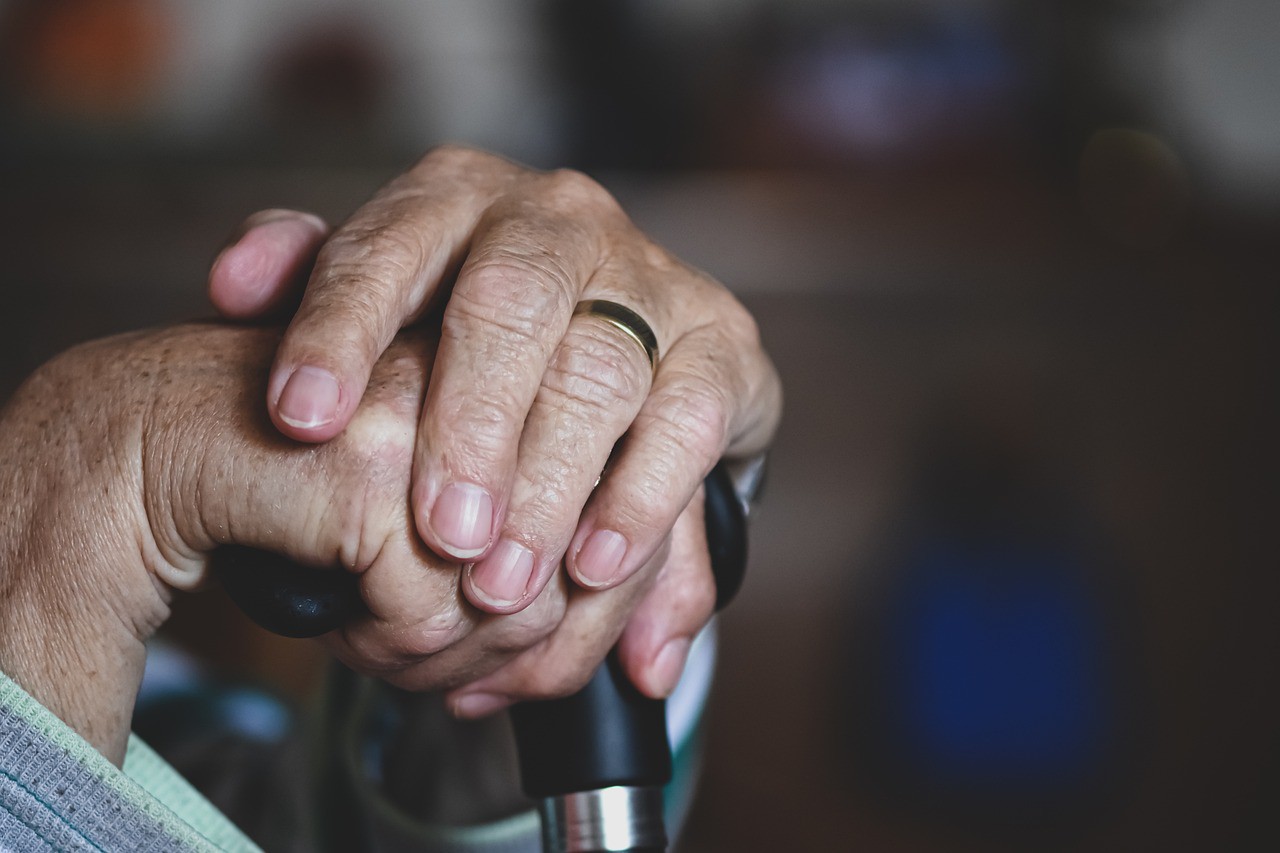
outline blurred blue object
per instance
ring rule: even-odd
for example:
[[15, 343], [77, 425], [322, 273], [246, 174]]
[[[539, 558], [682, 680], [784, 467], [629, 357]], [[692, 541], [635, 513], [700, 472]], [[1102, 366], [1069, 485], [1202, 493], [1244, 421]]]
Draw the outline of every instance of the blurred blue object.
[[922, 15], [918, 9], [899, 9], [892, 15], [876, 15], [835, 22], [825, 21], [821, 30], [809, 33], [778, 60], [771, 84], [785, 122], [809, 141], [834, 152], [880, 160], [904, 160], [989, 133], [993, 126], [1019, 110], [1029, 70], [1021, 65], [1012, 44], [1007, 20], [979, 10], [949, 10]]
[[212, 677], [191, 654], [163, 640], [154, 640], [149, 646], [145, 673], [135, 707], [134, 730], [163, 755], [172, 747], [183, 746], [199, 741], [234, 740], [260, 745], [279, 744], [289, 734], [295, 721], [294, 711], [274, 692], [257, 685], [227, 683]]
[[1050, 547], [995, 542], [978, 545], [937, 539], [922, 542], [901, 567], [907, 574], [897, 613], [889, 622], [891, 667], [901, 673], [899, 702], [905, 743], [920, 768], [944, 781], [982, 786], [1012, 784], [1060, 784], [1083, 777], [1103, 759], [1107, 688], [1102, 660], [1102, 627], [1083, 579], [1079, 556]]
[[1072, 499], [1068, 485], [1025, 446], [980, 423], [943, 424], [938, 439], [922, 454], [920, 474], [900, 515], [900, 526], [887, 538], [882, 569], [855, 596], [842, 715], [854, 753], [848, 757], [857, 782], [920, 822], [965, 829], [983, 840], [1068, 838], [1100, 821], [1126, 793], [1137, 746], [1135, 703], [1142, 692], [1131, 621], [1135, 612], [1121, 571], [1100, 542], [1089, 508]]

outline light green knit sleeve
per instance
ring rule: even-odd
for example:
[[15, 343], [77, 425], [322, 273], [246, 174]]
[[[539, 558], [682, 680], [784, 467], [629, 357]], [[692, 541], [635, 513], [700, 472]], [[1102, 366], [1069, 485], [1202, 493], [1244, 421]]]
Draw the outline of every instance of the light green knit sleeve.
[[139, 738], [131, 736], [123, 769], [116, 767], [6, 675], [0, 672], [0, 849], [76, 851], [141, 851], [149, 853], [180, 851], [244, 853], [261, 850]]

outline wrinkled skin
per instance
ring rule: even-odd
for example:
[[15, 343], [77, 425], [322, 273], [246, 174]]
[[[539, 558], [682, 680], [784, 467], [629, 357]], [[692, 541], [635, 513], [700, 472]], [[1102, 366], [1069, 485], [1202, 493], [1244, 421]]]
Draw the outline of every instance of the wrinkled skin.
[[587, 592], [558, 577], [518, 613], [496, 616], [473, 606], [462, 589], [460, 565], [437, 556], [419, 540], [409, 502], [417, 430], [435, 343], [420, 332], [390, 342], [344, 432], [321, 445], [300, 444], [280, 436], [260, 411], [269, 366], [280, 339], [278, 330], [191, 325], [112, 338], [77, 347], [36, 371], [0, 414], [0, 493], [7, 497], [0, 514], [0, 667], [117, 764], [122, 759], [148, 638], [166, 620], [174, 590], [195, 590], [205, 583], [210, 551], [222, 542], [279, 551], [306, 565], [359, 573], [370, 615], [327, 637], [336, 654], [354, 668], [412, 690], [451, 690], [455, 713], [481, 715], [518, 699], [564, 695], [580, 687], [620, 635], [620, 652], [649, 693], [660, 695], [667, 685], [643, 679], [659, 638], [693, 636], [709, 617], [714, 598], [697, 511], [683, 514], [674, 539], [628, 579], [609, 590]]
[[[723, 285], [684, 264], [643, 235], [599, 183], [569, 169], [543, 173], [473, 149], [443, 145], [388, 184], [335, 231], [311, 214], [272, 209], [253, 215], [212, 266], [209, 282], [211, 300], [229, 318], [255, 318], [299, 304], [276, 355], [266, 393], [267, 410], [280, 432], [302, 441], [325, 442], [341, 432], [361, 398], [370, 367], [398, 330], [442, 304], [442, 339], [413, 449], [412, 512], [419, 535], [432, 551], [465, 564], [463, 591], [478, 609], [509, 614], [534, 605], [562, 562], [574, 583], [601, 590], [623, 583], [650, 560], [684, 513], [698, 513], [697, 489], [720, 457], [747, 457], [765, 449], [775, 432], [781, 409], [781, 387], [752, 317]], [[653, 327], [663, 355], [655, 374], [638, 344], [597, 317], [574, 315], [575, 304], [601, 298], [632, 307]], [[664, 667], [667, 690], [679, 671], [679, 660]], [[680, 640], [674, 622], [667, 639]]]

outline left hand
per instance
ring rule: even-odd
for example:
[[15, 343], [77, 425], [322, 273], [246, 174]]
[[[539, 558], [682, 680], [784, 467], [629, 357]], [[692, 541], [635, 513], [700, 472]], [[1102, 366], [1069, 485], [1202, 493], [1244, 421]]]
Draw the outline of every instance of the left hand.
[[[579, 172], [535, 172], [483, 152], [443, 146], [384, 188], [333, 233], [313, 215], [271, 210], [255, 215], [214, 262], [209, 283], [212, 301], [227, 317], [256, 318], [288, 302], [315, 261], [300, 304], [276, 356], [266, 396], [271, 419], [282, 432], [300, 441], [325, 442], [344, 430], [363, 394], [372, 366], [398, 330], [443, 301], [442, 338], [417, 436], [411, 498], [417, 531], [434, 552], [466, 564], [462, 588], [475, 606], [493, 613], [515, 613], [535, 600], [563, 558], [573, 581], [592, 590], [618, 586], [646, 563], [691, 504], [703, 478], [721, 456], [748, 456], [766, 448], [777, 426], [781, 403], [780, 384], [750, 315], [722, 285], [677, 260], [638, 231], [607, 192]], [[646, 319], [655, 331], [663, 358], [655, 374], [637, 343], [596, 316], [573, 314], [585, 299], [605, 299], [630, 307]]]
[[[585, 593], [561, 577], [519, 614], [496, 618], [471, 606], [459, 591], [458, 566], [421, 547], [406, 504], [413, 436], [435, 345], [424, 329], [402, 334], [375, 367], [363, 404], [345, 433], [317, 448], [281, 440], [253, 405], [279, 338], [274, 330], [193, 324], [111, 338], [73, 348], [39, 369], [0, 411], [0, 592], [0, 669], [117, 764], [123, 757], [149, 636], [168, 618], [172, 592], [202, 586], [212, 550], [225, 543], [283, 553], [299, 564], [357, 573], [367, 612], [325, 638], [351, 668], [408, 689], [448, 691], [451, 708], [460, 716], [482, 716], [514, 701], [569, 695], [584, 685], [615, 642], [633, 680], [656, 696], [653, 656], [655, 616], [675, 637], [692, 637], [705, 621], [716, 595], [708, 575], [674, 544], [626, 583], [601, 593]], [[696, 527], [680, 537], [705, 552]]]

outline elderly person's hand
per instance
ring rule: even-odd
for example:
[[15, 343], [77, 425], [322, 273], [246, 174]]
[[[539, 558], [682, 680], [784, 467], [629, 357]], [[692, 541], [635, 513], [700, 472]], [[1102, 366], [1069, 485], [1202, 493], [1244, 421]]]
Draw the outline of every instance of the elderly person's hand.
[[[362, 401], [342, 435], [318, 447], [283, 440], [259, 412], [268, 366], [280, 340], [277, 330], [196, 325], [113, 338], [77, 347], [38, 370], [0, 413], [0, 628], [0, 668], [110, 758], [121, 760], [144, 658], [144, 642], [168, 616], [172, 591], [198, 588], [205, 580], [211, 550], [228, 542], [281, 552], [306, 565], [358, 572], [369, 614], [328, 636], [338, 655], [357, 669], [412, 690], [453, 690], [454, 709], [465, 716], [483, 713], [515, 699], [567, 694], [586, 682], [633, 612], [671, 608], [686, 614], [686, 631], [697, 630], [715, 595], [706, 577], [685, 578], [691, 561], [659, 555], [625, 584], [590, 596], [559, 579], [521, 613], [496, 618], [471, 606], [460, 592], [459, 567], [421, 546], [407, 504], [415, 432], [435, 342], [422, 332], [395, 340], [374, 366]], [[463, 688], [476, 679], [492, 679], [502, 671], [500, 698]], [[668, 589], [695, 590], [692, 600], [663, 601], [661, 579]]]
[[[650, 559], [691, 503], [703, 478], [721, 457], [747, 457], [766, 448], [780, 414], [780, 385], [750, 315], [722, 285], [677, 260], [638, 231], [607, 192], [579, 172], [534, 172], [494, 156], [458, 147], [442, 147], [388, 185], [334, 232], [313, 215], [277, 210], [255, 214], [213, 264], [209, 283], [213, 302], [229, 318], [254, 318], [290, 301], [309, 271], [310, 279], [271, 369], [266, 407], [281, 432], [302, 441], [325, 442], [345, 429], [365, 389], [372, 366], [398, 330], [443, 304], [441, 343], [417, 434], [411, 500], [417, 530], [432, 551], [465, 564], [464, 592], [476, 606], [494, 613], [513, 613], [534, 602], [563, 559], [574, 581], [593, 590], [621, 584]], [[588, 299], [626, 305], [650, 323], [662, 355], [655, 373], [638, 343], [606, 319], [574, 309]]]

